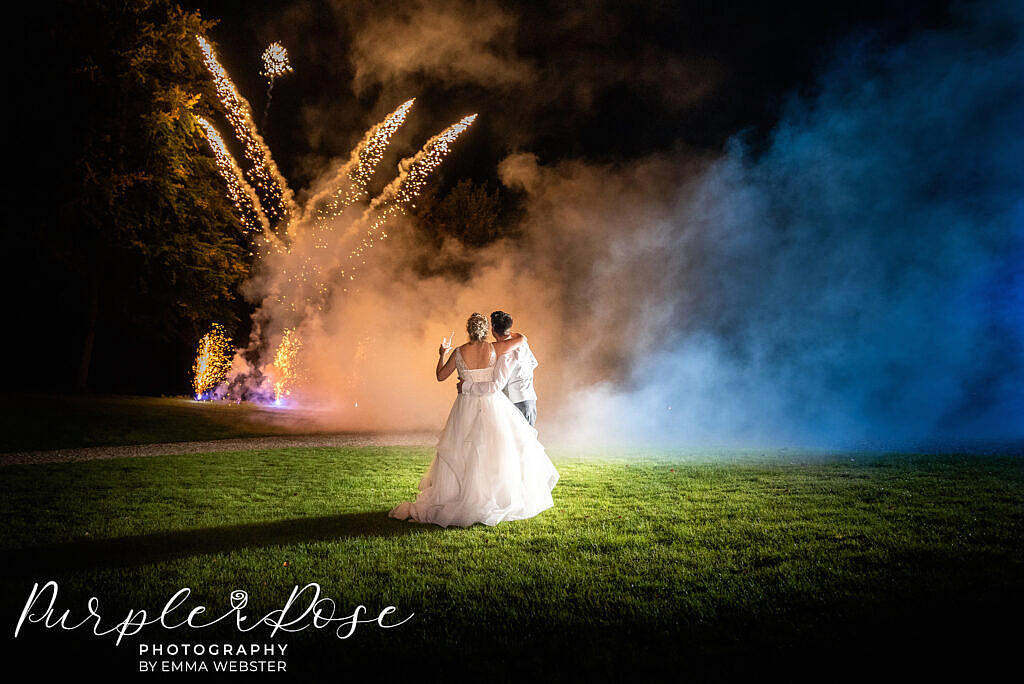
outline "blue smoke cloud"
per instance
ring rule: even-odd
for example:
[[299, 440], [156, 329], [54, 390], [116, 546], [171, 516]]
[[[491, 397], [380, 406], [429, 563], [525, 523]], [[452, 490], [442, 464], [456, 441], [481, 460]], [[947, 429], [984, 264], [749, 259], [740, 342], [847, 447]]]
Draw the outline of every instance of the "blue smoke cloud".
[[674, 285], [673, 320], [658, 351], [633, 367], [627, 392], [612, 391], [605, 397], [607, 414], [619, 417], [622, 436], [678, 442], [763, 443], [888, 448], [1024, 438], [1024, 7], [1019, 2], [969, 7], [950, 30], [922, 32], [898, 47], [881, 50], [869, 38], [846, 46], [821, 78], [815, 97], [792, 97], [766, 149], [756, 154], [737, 136], [726, 155], [688, 187], [679, 202], [677, 224], [666, 231], [673, 256], [665, 275]]

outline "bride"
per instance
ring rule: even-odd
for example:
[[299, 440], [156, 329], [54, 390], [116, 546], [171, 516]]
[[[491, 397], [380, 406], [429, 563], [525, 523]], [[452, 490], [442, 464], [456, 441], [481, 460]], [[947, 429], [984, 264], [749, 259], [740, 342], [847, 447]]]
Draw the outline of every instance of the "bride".
[[434, 459], [419, 485], [419, 494], [414, 502], [403, 502], [390, 511], [390, 517], [447, 526], [467, 527], [478, 522], [492, 526], [502, 521], [530, 518], [553, 506], [551, 491], [560, 477], [537, 438], [537, 433], [502, 390], [508, 379], [515, 357], [526, 338], [515, 332], [509, 340], [487, 343], [488, 320], [479, 313], [473, 313], [467, 323], [469, 342], [455, 349], [445, 363], [444, 355], [451, 346], [442, 343], [436, 370], [437, 381], [445, 381], [456, 368], [462, 385], [440, 437]]

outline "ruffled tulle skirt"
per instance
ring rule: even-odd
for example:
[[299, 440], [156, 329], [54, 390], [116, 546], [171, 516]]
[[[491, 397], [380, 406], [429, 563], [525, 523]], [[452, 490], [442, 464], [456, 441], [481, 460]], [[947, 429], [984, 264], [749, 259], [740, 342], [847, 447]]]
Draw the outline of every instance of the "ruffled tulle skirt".
[[480, 396], [458, 395], [440, 437], [434, 459], [419, 485], [419, 494], [414, 502], [403, 502], [391, 510], [390, 517], [438, 525], [466, 527], [478, 523], [492, 526], [503, 521], [530, 518], [553, 506], [551, 492], [560, 477], [537, 438], [537, 432], [503, 393]]

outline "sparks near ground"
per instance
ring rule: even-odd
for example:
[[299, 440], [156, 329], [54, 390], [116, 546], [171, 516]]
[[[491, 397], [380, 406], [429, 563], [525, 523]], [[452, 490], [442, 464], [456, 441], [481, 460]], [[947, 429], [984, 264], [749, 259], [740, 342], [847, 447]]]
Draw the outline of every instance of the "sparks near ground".
[[[265, 398], [278, 404], [288, 395], [296, 380], [304, 311], [322, 311], [324, 303], [336, 287], [347, 293], [359, 267], [365, 263], [365, 251], [387, 238], [385, 227], [394, 216], [405, 213], [422, 191], [427, 179], [451, 151], [451, 144], [476, 121], [476, 113], [465, 117], [428, 140], [417, 154], [400, 162], [397, 176], [372, 200], [366, 188], [396, 131], [403, 125], [415, 99], [404, 101], [388, 117], [368, 130], [350, 156], [300, 208], [254, 122], [251, 108], [219, 61], [211, 44], [200, 35], [196, 38], [233, 132], [244, 150], [245, 168], [234, 158], [214, 125], [202, 117], [196, 119], [210, 146], [240, 221], [251, 238], [262, 267], [273, 267], [289, 287], [270, 296], [274, 304], [296, 315], [298, 320], [282, 334], [271, 364], [241, 372], [270, 377], [273, 390]], [[273, 42], [263, 54], [263, 72], [272, 89], [274, 80], [292, 70], [283, 45]], [[341, 269], [333, 266], [330, 259], [317, 259], [317, 249], [329, 254], [352, 235], [357, 239]], [[196, 393], [198, 397], [226, 396], [227, 388], [210, 387]], [[362, 211], [347, 211], [361, 203], [367, 204]]]
[[291, 389], [297, 378], [298, 373], [297, 366], [298, 356], [302, 345], [301, 340], [296, 333], [295, 329], [286, 329], [277, 348], [273, 364], [269, 367], [268, 372], [272, 380], [274, 388], [274, 402], [278, 405], [291, 394]]
[[226, 379], [230, 366], [232, 353], [231, 348], [223, 327], [219, 324], [215, 323], [210, 331], [200, 340], [196, 359], [193, 366], [193, 386], [196, 400], [200, 400], [204, 398]]

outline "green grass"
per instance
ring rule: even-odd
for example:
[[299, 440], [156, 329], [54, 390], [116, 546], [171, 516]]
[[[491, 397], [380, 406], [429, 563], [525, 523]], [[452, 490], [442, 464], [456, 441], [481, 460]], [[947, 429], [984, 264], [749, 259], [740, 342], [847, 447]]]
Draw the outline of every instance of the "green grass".
[[186, 397], [147, 397], [96, 395], [29, 395], [0, 395], [0, 452], [28, 451], [101, 446], [111, 446], [250, 437], [281, 434], [309, 434], [308, 425], [284, 421], [287, 415], [253, 405], [215, 402], [196, 402]]
[[[555, 508], [527, 521], [445, 530], [387, 519], [386, 510], [411, 496], [432, 455], [426, 448], [361, 448], [357, 449], [299, 449], [4, 467], [1, 481], [4, 623], [12, 627], [33, 581], [59, 580], [62, 607], [81, 613], [88, 596], [100, 596], [104, 615], [122, 617], [127, 607], [158, 610], [179, 587], [193, 587], [195, 600], [219, 614], [233, 588], [248, 590], [252, 616], [280, 607], [294, 585], [317, 581], [342, 608], [395, 606], [413, 620], [389, 632], [366, 626], [345, 642], [326, 630], [289, 635], [289, 670], [340, 676], [356, 665], [374, 664], [380, 675], [419, 663], [433, 674], [476, 669], [499, 681], [526, 671], [543, 671], [549, 679], [606, 678], [673, 670], [673, 679], [780, 670], [788, 675], [826, 662], [830, 678], [894, 655], [910, 664], [924, 653], [940, 668], [950, 656], [992, 647], [978, 663], [993, 663], [1006, 636], [986, 622], [1000, 612], [1017, 617], [1024, 606], [1024, 461], [1014, 458], [688, 454], [668, 453], [598, 458], [554, 454], [562, 478], [555, 490]], [[110, 662], [114, 672], [131, 672], [138, 658], [132, 648], [78, 631], [62, 637], [32, 625], [23, 645], [54, 644]], [[153, 627], [148, 641], [268, 641], [239, 636], [234, 630], [168, 633]]]

